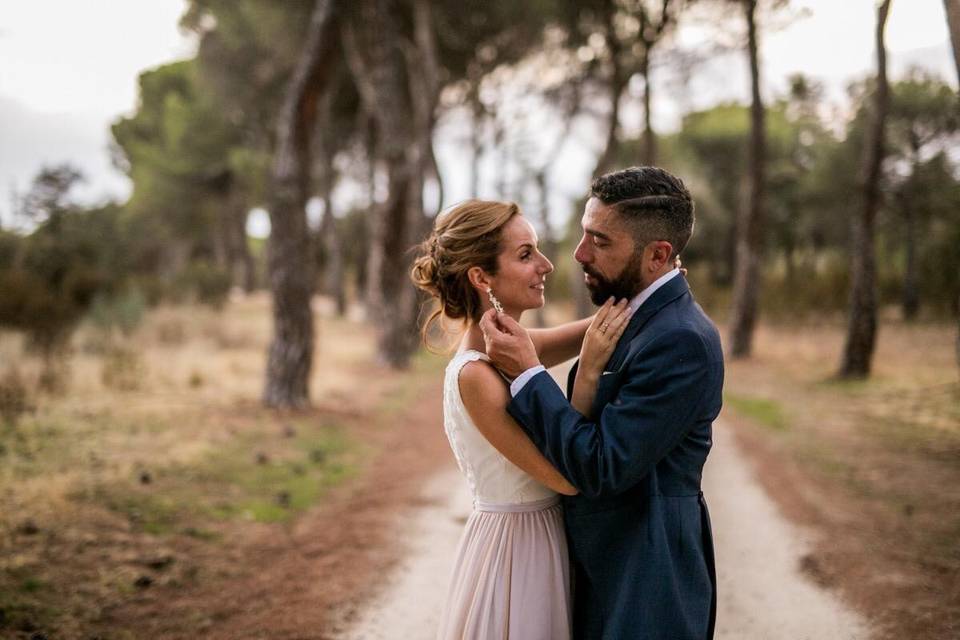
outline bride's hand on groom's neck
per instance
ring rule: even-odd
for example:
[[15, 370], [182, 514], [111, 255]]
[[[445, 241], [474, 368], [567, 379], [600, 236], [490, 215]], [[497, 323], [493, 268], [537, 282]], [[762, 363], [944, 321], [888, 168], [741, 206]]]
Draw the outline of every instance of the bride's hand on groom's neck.
[[515, 378], [525, 371], [540, 364], [535, 347], [527, 331], [516, 321], [507, 314], [498, 314], [493, 308], [484, 313], [480, 321], [479, 325], [484, 337], [487, 355], [495, 366], [511, 378]]

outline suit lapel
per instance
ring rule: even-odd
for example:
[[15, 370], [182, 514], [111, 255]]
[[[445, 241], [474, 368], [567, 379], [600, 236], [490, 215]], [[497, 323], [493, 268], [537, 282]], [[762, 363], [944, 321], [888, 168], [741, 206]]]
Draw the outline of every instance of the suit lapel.
[[685, 278], [681, 275], [676, 275], [654, 292], [652, 296], [644, 302], [634, 315], [620, 339], [605, 368], [608, 372], [619, 368], [629, 348], [629, 344], [649, 320], [666, 306], [689, 292], [689, 287]]

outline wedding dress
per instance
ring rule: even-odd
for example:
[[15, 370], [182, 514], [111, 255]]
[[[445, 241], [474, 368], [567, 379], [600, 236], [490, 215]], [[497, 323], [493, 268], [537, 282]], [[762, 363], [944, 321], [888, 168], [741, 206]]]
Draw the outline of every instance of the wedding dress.
[[489, 359], [485, 354], [471, 349], [456, 355], [447, 366], [444, 387], [444, 427], [459, 468], [466, 478], [473, 496], [474, 509], [467, 522], [459, 545], [438, 635], [438, 640], [566, 640], [571, 632], [569, 562], [559, 497], [509, 461], [486, 440], [473, 423], [463, 404], [458, 382], [461, 369], [470, 362]]

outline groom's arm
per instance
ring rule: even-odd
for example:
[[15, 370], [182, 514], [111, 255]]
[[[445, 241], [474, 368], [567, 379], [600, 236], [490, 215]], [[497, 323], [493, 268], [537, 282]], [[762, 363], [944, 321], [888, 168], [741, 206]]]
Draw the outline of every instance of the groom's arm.
[[572, 408], [550, 376], [544, 372], [538, 373], [519, 389], [507, 408], [547, 458], [583, 495], [594, 497], [619, 493], [628, 489], [644, 478], [682, 439], [693, 426], [708, 396], [706, 386], [711, 377], [711, 363], [700, 335], [688, 329], [677, 329], [656, 338], [629, 362], [625, 381], [612, 401], [604, 407], [597, 420], [589, 420]]

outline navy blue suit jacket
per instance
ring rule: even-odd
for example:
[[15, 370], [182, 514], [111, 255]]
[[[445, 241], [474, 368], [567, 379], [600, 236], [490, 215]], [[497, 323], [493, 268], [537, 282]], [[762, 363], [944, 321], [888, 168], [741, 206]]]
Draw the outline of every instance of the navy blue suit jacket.
[[[712, 423], [721, 409], [723, 358], [718, 332], [691, 295], [684, 276], [677, 275], [662, 286], [635, 313], [602, 374], [589, 420], [575, 410], [546, 371], [531, 378], [507, 408], [556, 468], [580, 491], [579, 495], [564, 498], [564, 514], [574, 577], [574, 636], [581, 639], [705, 640], [713, 637], [716, 606], [716, 581], [709, 518], [700, 487], [702, 469], [712, 443]], [[575, 367], [569, 376], [568, 391], [575, 376]]]

